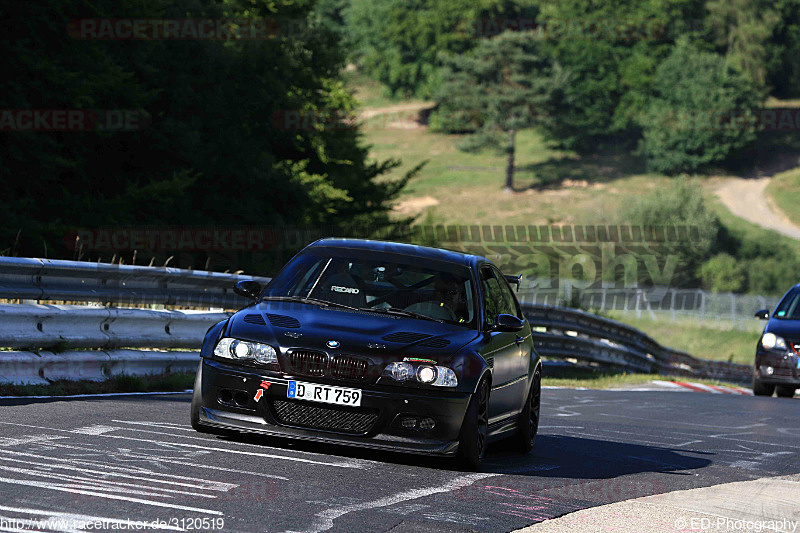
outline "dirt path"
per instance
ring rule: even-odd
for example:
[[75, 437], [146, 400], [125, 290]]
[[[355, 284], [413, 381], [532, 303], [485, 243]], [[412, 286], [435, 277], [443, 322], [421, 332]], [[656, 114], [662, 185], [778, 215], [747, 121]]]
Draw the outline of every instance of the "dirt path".
[[360, 119], [368, 119], [377, 115], [397, 113], [406, 113], [408, 114], [421, 111], [425, 109], [433, 107], [436, 104], [433, 102], [413, 102], [377, 108], [364, 108], [360, 114]]
[[716, 193], [724, 205], [735, 215], [761, 227], [773, 230], [790, 237], [800, 240], [800, 228], [784, 216], [765, 193], [765, 189], [771, 178], [760, 178], [758, 179], [729, 179], [716, 189]]

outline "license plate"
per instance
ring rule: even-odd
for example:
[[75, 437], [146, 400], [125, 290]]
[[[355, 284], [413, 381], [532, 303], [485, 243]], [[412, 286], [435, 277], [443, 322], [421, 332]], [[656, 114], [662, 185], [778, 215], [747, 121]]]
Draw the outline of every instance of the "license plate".
[[310, 383], [294, 381], [289, 381], [287, 391], [287, 398], [298, 399], [340, 405], [357, 407], [361, 405], [361, 399], [362, 395], [359, 389], [346, 388]]

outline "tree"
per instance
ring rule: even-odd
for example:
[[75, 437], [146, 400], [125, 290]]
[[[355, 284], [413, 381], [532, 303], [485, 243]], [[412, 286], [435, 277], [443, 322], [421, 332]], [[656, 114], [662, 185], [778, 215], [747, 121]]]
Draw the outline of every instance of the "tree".
[[780, 14], [771, 1], [759, 0], [710, 0], [706, 5], [708, 12], [708, 22], [731, 65], [743, 72], [760, 89], [765, 90], [769, 64], [769, 41], [781, 18]]
[[459, 147], [465, 150], [477, 150], [491, 146], [507, 155], [505, 186], [506, 191], [513, 191], [516, 134], [520, 129], [528, 128], [547, 119], [541, 114], [546, 102], [553, 98], [553, 94], [562, 90], [567, 81], [559, 67], [541, 52], [540, 46], [529, 32], [505, 32], [493, 38], [482, 40], [470, 54], [448, 57], [443, 75], [444, 83], [437, 99], [439, 103], [438, 115], [463, 117], [466, 125], [476, 129]]
[[[46, 249], [51, 257], [73, 257], [63, 240], [70, 231], [113, 225], [386, 225], [393, 198], [405, 182], [379, 179], [396, 162], [371, 162], [357, 128], [343, 118], [357, 105], [340, 79], [345, 59], [337, 33], [326, 29], [311, 12], [311, 2], [230, 0], [195, 0], [182, 6], [166, 0], [67, 0], [53, 3], [23, 2], [3, 3], [0, 13], [10, 26], [21, 30], [18, 38], [2, 40], [0, 50], [7, 64], [0, 79], [0, 109], [115, 109], [139, 111], [150, 118], [146, 127], [132, 131], [87, 131], [81, 132], [7, 131], [0, 133], [0, 182], [3, 223], [0, 229], [0, 252], [40, 256]], [[266, 40], [104, 40], [75, 38], [66, 31], [71, 19], [114, 19], [122, 16], [140, 19], [257, 19], [308, 20]], [[281, 123], [277, 118], [301, 110], [308, 119], [298, 123]]]
[[760, 103], [759, 90], [749, 78], [716, 53], [700, 51], [686, 40], [681, 40], [667, 59], [658, 67], [654, 82], [654, 93], [641, 122], [644, 137], [641, 146], [652, 169], [658, 172], [673, 174], [703, 170], [723, 161], [730, 155], [755, 139], [754, 125], [751, 121], [752, 112]]
[[471, 50], [487, 32], [495, 32], [493, 24], [504, 20], [533, 22], [537, 9], [533, 6], [534, 0], [408, 0], [401, 2], [394, 0], [350, 0], [350, 6], [344, 9], [348, 35], [353, 44], [352, 58], [370, 76], [386, 85], [392, 95], [428, 98], [434, 95], [439, 87], [441, 59], [443, 53], [460, 54]]
[[788, 99], [800, 97], [800, 0], [778, 0], [772, 5], [780, 14], [780, 19], [768, 44], [769, 55], [768, 64], [768, 83], [773, 89], [775, 97]]
[[537, 23], [544, 50], [570, 74], [572, 82], [565, 88], [561, 97], [551, 102], [547, 114], [558, 118], [543, 125], [546, 137], [564, 147], [584, 152], [592, 152], [604, 147], [630, 145], [641, 136], [638, 119], [645, 110], [656, 68], [669, 53], [677, 35], [687, 35], [694, 39], [701, 40], [691, 21], [702, 20], [705, 0], [655, 0], [644, 2], [636, 0], [602, 1], [590, 0], [540, 0], [541, 9]]

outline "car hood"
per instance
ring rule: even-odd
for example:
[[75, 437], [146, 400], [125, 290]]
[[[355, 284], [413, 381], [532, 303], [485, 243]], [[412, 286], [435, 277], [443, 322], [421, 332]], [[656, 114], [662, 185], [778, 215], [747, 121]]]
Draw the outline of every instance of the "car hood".
[[796, 340], [800, 339], [800, 320], [784, 319], [771, 319], [768, 323], [765, 332], [770, 332], [776, 335], [787, 339]]
[[[289, 348], [302, 348], [322, 350], [334, 353], [399, 355], [436, 358], [452, 354], [465, 345], [478, 337], [478, 331], [459, 326], [412, 318], [296, 303], [278, 302], [261, 302], [237, 312], [230, 320], [227, 334], [232, 337], [269, 343], [280, 347], [282, 351]], [[329, 340], [339, 344], [334, 347], [328, 345]]]

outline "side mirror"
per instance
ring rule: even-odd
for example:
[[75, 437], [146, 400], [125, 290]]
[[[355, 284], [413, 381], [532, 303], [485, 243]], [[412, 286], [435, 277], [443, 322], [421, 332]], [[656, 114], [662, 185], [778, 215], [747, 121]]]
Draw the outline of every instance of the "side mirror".
[[506, 281], [510, 285], [516, 285], [516, 291], [519, 292], [522, 274], [520, 274], [515, 276], [511, 275], [504, 275], [504, 277]]
[[524, 321], [514, 315], [501, 313], [497, 315], [493, 329], [496, 331], [507, 332], [515, 332], [521, 330], [524, 325]]
[[762, 320], [765, 320], [769, 319], [769, 310], [767, 309], [763, 309], [758, 311], [753, 316]]
[[259, 282], [251, 280], [243, 280], [236, 283], [233, 290], [237, 294], [244, 297], [255, 300], [259, 297], [262, 288]]

